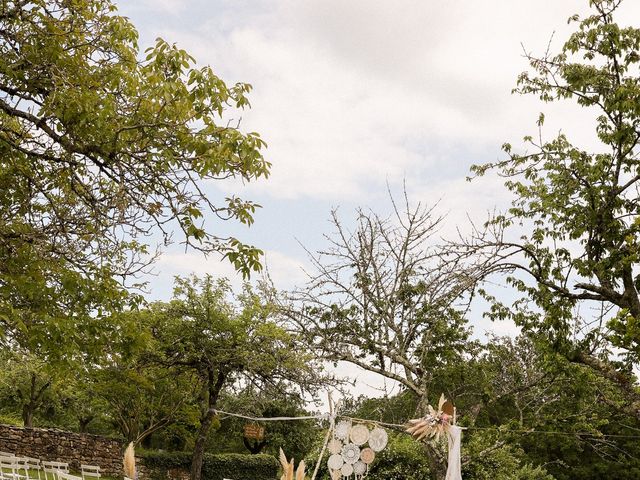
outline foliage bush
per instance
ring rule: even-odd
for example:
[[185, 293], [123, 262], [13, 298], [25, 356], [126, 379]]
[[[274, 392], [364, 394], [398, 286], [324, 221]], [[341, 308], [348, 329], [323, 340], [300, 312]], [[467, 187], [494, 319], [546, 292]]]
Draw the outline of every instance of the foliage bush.
[[[279, 468], [278, 460], [269, 455], [216, 454], [205, 454], [202, 472], [202, 480], [222, 480], [226, 478], [250, 478], [254, 480], [276, 480]], [[191, 452], [145, 452], [140, 454], [145, 467], [151, 471], [150, 476], [151, 480], [166, 480], [168, 470], [177, 469], [189, 470], [191, 463]]]
[[429, 471], [427, 460], [424, 453], [422, 445], [406, 435], [396, 435], [392, 434], [389, 438], [389, 443], [386, 449], [376, 455], [376, 459], [371, 466], [370, 474], [368, 476], [368, 480], [430, 480], [433, 478]]
[[463, 455], [471, 460], [463, 468], [463, 478], [473, 480], [555, 480], [542, 466], [535, 466], [528, 462], [525, 453], [519, 448], [506, 442], [502, 445], [498, 442], [499, 436], [497, 432], [484, 431], [466, 435], [463, 439]]
[[0, 412], [0, 424], [15, 426], [21, 427], [23, 426], [23, 422], [19, 415], [13, 412]]

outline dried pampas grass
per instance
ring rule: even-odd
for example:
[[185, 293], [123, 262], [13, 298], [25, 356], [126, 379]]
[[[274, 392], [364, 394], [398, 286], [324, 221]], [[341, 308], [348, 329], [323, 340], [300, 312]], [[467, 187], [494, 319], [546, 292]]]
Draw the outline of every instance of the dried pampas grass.
[[123, 464], [125, 477], [132, 480], [135, 480], [135, 456], [134, 443], [130, 442], [126, 449], [124, 453]]
[[304, 461], [301, 461], [298, 467], [295, 471], [295, 478], [294, 475], [294, 461], [293, 457], [289, 463], [282, 449], [280, 449], [280, 454], [279, 458], [281, 465], [283, 469], [283, 474], [280, 480], [305, 480], [305, 465]]

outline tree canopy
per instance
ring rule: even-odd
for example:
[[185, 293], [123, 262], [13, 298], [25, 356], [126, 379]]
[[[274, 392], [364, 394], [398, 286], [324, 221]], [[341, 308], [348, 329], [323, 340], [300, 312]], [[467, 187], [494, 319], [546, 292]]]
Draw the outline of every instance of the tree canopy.
[[539, 135], [525, 137], [526, 151], [505, 143], [506, 161], [474, 167], [475, 172], [481, 175], [493, 169], [506, 178], [506, 186], [514, 195], [513, 207], [505, 214], [491, 219], [484, 228], [478, 228], [472, 237], [452, 246], [453, 257], [480, 259], [479, 275], [486, 278], [496, 273], [506, 273], [510, 284], [524, 295], [511, 306], [494, 297], [490, 317], [511, 318], [572, 360], [588, 366], [614, 382], [625, 392], [627, 400], [618, 405], [640, 417], [640, 397], [633, 369], [640, 361], [640, 275], [638, 271], [640, 246], [640, 171], [638, 167], [638, 143], [640, 139], [640, 54], [640, 29], [620, 26], [614, 19], [620, 0], [591, 1], [593, 14], [581, 20], [576, 15], [570, 20], [579, 24], [557, 55], [528, 56], [532, 71], [519, 76], [517, 92], [538, 95], [543, 102], [574, 100], [581, 107], [598, 111], [593, 135], [600, 145], [594, 152], [574, 145], [564, 132], [547, 140], [544, 135], [544, 115], [539, 115]]
[[251, 224], [257, 204], [234, 196], [218, 199], [203, 190], [203, 181], [241, 178], [247, 182], [268, 175], [270, 165], [261, 154], [264, 143], [256, 133], [242, 133], [232, 111], [248, 107], [249, 84], [226, 85], [208, 66], [198, 67], [188, 53], [160, 39], [142, 54], [137, 44], [138, 32], [126, 18], [117, 15], [116, 8], [109, 0], [49, 1], [15, 1], [2, 2], [0, 9], [0, 329], [1, 339], [19, 341], [20, 335], [33, 333], [39, 345], [49, 337], [72, 334], [85, 317], [121, 307], [127, 296], [125, 288], [155, 257], [155, 245], [171, 242], [174, 229], [181, 233], [179, 241], [206, 254], [218, 252], [226, 256], [244, 275], [260, 268], [259, 250], [204, 224], [204, 215]]

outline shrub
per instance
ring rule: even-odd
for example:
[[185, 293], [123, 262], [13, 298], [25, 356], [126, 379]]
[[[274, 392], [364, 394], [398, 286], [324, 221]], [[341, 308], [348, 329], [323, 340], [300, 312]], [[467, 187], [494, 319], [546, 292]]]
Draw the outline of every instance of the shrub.
[[13, 426], [23, 427], [23, 422], [19, 415], [14, 413], [8, 412], [6, 413], [0, 413], [0, 424], [8, 425]]
[[[233, 478], [259, 480], [276, 480], [279, 467], [278, 461], [274, 457], [267, 455], [247, 455], [230, 453], [228, 454], [205, 454], [203, 463], [202, 476], [204, 480], [221, 480], [225, 478]], [[150, 472], [150, 480], [166, 480], [168, 471], [174, 469], [189, 471], [191, 462], [191, 452], [144, 452], [140, 456], [144, 465]]]

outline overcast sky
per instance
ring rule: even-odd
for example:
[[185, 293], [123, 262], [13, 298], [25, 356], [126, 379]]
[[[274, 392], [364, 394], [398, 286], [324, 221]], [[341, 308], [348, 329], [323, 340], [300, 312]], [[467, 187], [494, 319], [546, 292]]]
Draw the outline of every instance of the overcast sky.
[[[278, 287], [289, 288], [304, 281], [305, 253], [298, 241], [312, 250], [324, 247], [322, 235], [330, 231], [328, 220], [331, 209], [337, 206], [348, 222], [357, 206], [370, 207], [381, 213], [389, 210], [386, 183], [398, 194], [405, 178], [412, 201], [440, 202], [441, 212], [449, 214], [445, 235], [464, 223], [467, 214], [481, 222], [490, 210], [507, 208], [511, 199], [496, 176], [466, 183], [470, 165], [502, 159], [500, 146], [507, 141], [517, 145], [522, 136], [533, 133], [539, 112], [546, 112], [546, 134], [552, 136], [561, 129], [580, 145], [592, 142], [591, 114], [570, 105], [541, 104], [536, 98], [511, 95], [517, 75], [527, 68], [522, 49], [542, 54], [555, 31], [551, 49], [556, 52], [574, 25], [566, 25], [569, 15], [586, 12], [587, 0], [394, 0], [119, 0], [120, 13], [131, 18], [141, 34], [141, 48], [151, 45], [158, 36], [189, 51], [201, 65], [208, 64], [228, 83], [239, 81], [252, 83], [251, 110], [243, 114], [241, 128], [259, 132], [268, 144], [266, 156], [273, 165], [271, 178], [248, 186], [211, 184], [208, 188], [214, 197], [237, 192], [264, 205], [249, 231], [227, 224], [217, 225], [223, 235], [229, 232], [266, 250], [269, 270]], [[230, 266], [175, 247], [164, 253], [157, 266], [158, 276], [151, 280], [152, 297], [165, 299], [170, 296], [173, 275], [192, 273], [234, 276]], [[627, 0], [617, 19], [621, 24], [640, 24], [640, 1]], [[476, 318], [477, 329], [512, 334], [513, 326], [483, 322]]]

